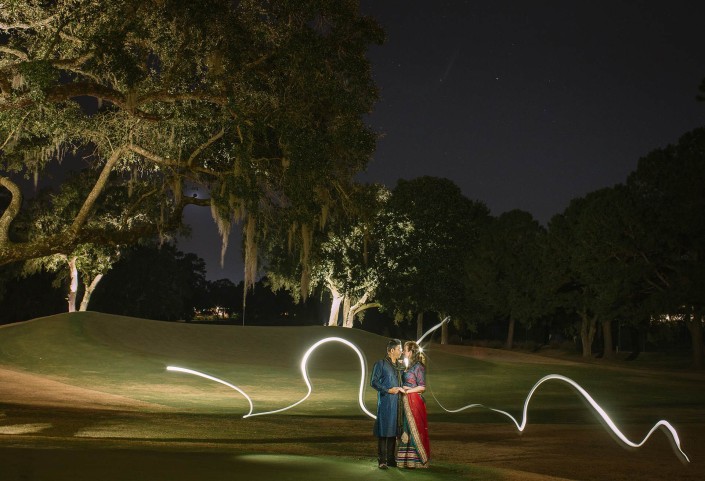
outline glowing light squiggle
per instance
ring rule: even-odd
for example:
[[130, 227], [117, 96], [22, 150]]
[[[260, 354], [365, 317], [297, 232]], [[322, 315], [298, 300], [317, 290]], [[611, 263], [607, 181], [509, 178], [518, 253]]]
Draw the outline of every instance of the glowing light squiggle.
[[619, 440], [625, 445], [632, 448], [638, 448], [644, 445], [654, 431], [660, 428], [668, 435], [669, 434], [676, 454], [684, 460], [690, 462], [689, 458], [682, 449], [679, 437], [676, 430], [671, 424], [664, 420], [658, 421], [641, 441], [637, 443], [630, 440], [623, 434], [608, 415], [590, 395], [590, 394], [577, 383], [571, 379], [561, 375], [555, 374], [549, 374], [540, 379], [532, 388], [527, 396], [524, 404], [521, 423], [519, 423], [515, 417], [505, 411], [485, 406], [481, 404], [471, 404], [458, 409], [450, 410], [444, 407], [438, 400], [434, 393], [433, 397], [442, 409], [450, 413], [455, 413], [472, 408], [481, 407], [501, 414], [507, 417], [516, 425], [517, 429], [521, 432], [525, 429], [528, 419], [528, 408], [531, 397], [540, 385], [549, 380], [558, 380], [566, 383], [572, 386], [586, 400]]
[[442, 326], [444, 323], [450, 320], [450, 316], [448, 316], [445, 318], [439, 323], [431, 328], [419, 338], [415, 343], [420, 344], [423, 340], [425, 338], [432, 333]]
[[242, 390], [238, 387], [221, 379], [215, 377], [201, 372], [190, 369], [173, 366], [167, 366], [167, 371], [181, 372], [194, 375], [201, 377], [220, 383], [229, 387], [237, 391], [245, 397], [249, 403], [250, 409], [247, 415], [243, 416], [246, 417], [251, 415], [254, 407], [251, 398]]
[[356, 353], [360, 362], [361, 372], [360, 385], [358, 395], [358, 402], [363, 412], [373, 419], [377, 418], [365, 407], [363, 398], [365, 385], [366, 373], [366, 367], [365, 360], [360, 350], [351, 342], [339, 337], [329, 337], [318, 341], [309, 348], [304, 355], [300, 364], [301, 372], [308, 389], [307, 394], [300, 400], [290, 405], [280, 409], [256, 413], [253, 413], [253, 404], [251, 398], [241, 389], [227, 382], [213, 376], [189, 369], [172, 366], [167, 367], [167, 371], [176, 371], [196, 375], [225, 385], [241, 393], [248, 401], [250, 405], [250, 411], [243, 418], [272, 414], [282, 412], [292, 408], [303, 402], [309, 397], [312, 392], [312, 386], [308, 375], [307, 368], [308, 359], [315, 349], [321, 345], [330, 342], [339, 342], [344, 344], [353, 349]]
[[[689, 458], [682, 449], [678, 434], [671, 424], [664, 420], [658, 421], [640, 442], [633, 442], [626, 437], [607, 414], [584, 388], [571, 379], [557, 374], [549, 374], [540, 379], [532, 388], [525, 399], [521, 423], [513, 416], [505, 411], [478, 404], [470, 404], [458, 409], [448, 409], [443, 406], [431, 390], [432, 395], [440, 407], [445, 411], [451, 413], [457, 413], [467, 409], [481, 407], [506, 416], [514, 423], [519, 432], [523, 432], [528, 422], [528, 409], [531, 397], [541, 384], [550, 380], [556, 380], [564, 382], [573, 387], [590, 405], [615, 436], [627, 447], [636, 448], [643, 446], [653, 433], [660, 428], [669, 438], [673, 445], [674, 451], [680, 459], [690, 463]], [[242, 417], [244, 418], [279, 413], [292, 408], [304, 402], [312, 394], [312, 387], [307, 370], [308, 358], [320, 345], [330, 342], [338, 342], [346, 345], [355, 351], [359, 359], [361, 371], [360, 384], [358, 395], [358, 402], [363, 412], [373, 419], [377, 417], [366, 409], [363, 399], [366, 375], [366, 363], [361, 351], [351, 342], [339, 337], [330, 337], [319, 340], [308, 349], [301, 360], [300, 369], [308, 390], [307, 394], [300, 400], [290, 405], [280, 409], [255, 413], [252, 399], [240, 388], [219, 378], [190, 369], [173, 366], [168, 366], [166, 370], [181, 372], [194, 375], [220, 383], [237, 391], [247, 399], [250, 407], [249, 412]], [[442, 326], [450, 317], [446, 317], [443, 321], [430, 329], [416, 342], [419, 343], [430, 334]]]

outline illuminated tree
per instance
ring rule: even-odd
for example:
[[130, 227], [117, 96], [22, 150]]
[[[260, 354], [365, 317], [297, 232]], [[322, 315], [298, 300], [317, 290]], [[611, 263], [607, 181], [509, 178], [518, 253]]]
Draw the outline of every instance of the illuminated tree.
[[[56, 284], [68, 283], [68, 311], [86, 310], [92, 293], [104, 275], [119, 256], [120, 246], [84, 243], [73, 246], [72, 250], [27, 260], [24, 264], [25, 275], [31, 274], [43, 269], [58, 274]], [[25, 202], [25, 207], [16, 220], [14, 234], [21, 240], [43, 236], [50, 237], [61, 232], [62, 228], [74, 218], [81, 207], [83, 200], [90, 191], [95, 181], [95, 173], [85, 170], [81, 172], [69, 174], [56, 191], [48, 188], [41, 191], [34, 197]], [[132, 190], [135, 197], [141, 197], [141, 202], [130, 198], [129, 187], [113, 181], [103, 192], [104, 202], [96, 206], [90, 222], [91, 225], [122, 225], [141, 226], [140, 230], [134, 229], [133, 236], [138, 232], [152, 233], [151, 227], [157, 228], [159, 205], [150, 197], [143, 198], [139, 195], [141, 187]], [[79, 306], [77, 297], [79, 293], [84, 294]], [[165, 236], [174, 232], [161, 232]]]
[[357, 219], [337, 232], [330, 232], [321, 246], [321, 261], [318, 266], [316, 274], [333, 296], [331, 314], [329, 318], [329, 325], [336, 325], [338, 316], [336, 308], [342, 303], [343, 327], [352, 327], [355, 316], [368, 309], [380, 306], [375, 297], [378, 286], [377, 264], [379, 260], [379, 246], [385, 240], [373, 238], [372, 233], [376, 224], [382, 220], [381, 214], [389, 197], [389, 191], [382, 186], [372, 185], [356, 191], [356, 204], [359, 208]]
[[[24, 274], [32, 274], [44, 269], [48, 271], [57, 273], [56, 284], [62, 284], [67, 281], [69, 288], [67, 299], [68, 303], [68, 312], [86, 311], [93, 293], [103, 277], [117, 260], [119, 256], [119, 249], [107, 246], [98, 246], [90, 244], [80, 244], [69, 254], [58, 254], [29, 260], [25, 263]], [[77, 307], [79, 292], [82, 292], [82, 297]]]
[[[329, 221], [326, 230], [319, 229], [310, 233], [312, 248], [309, 261], [310, 273], [302, 274], [303, 266], [297, 259], [297, 255], [289, 247], [282, 232], [277, 243], [272, 243], [268, 249], [268, 279], [275, 289], [284, 288], [297, 297], [304, 297], [318, 287], [330, 293], [332, 299], [328, 325], [336, 326], [342, 313], [343, 327], [352, 327], [355, 317], [368, 309], [381, 306], [375, 299], [378, 282], [377, 264], [380, 260], [379, 247], [385, 240], [373, 236], [377, 223], [382, 222], [384, 209], [389, 196], [388, 190], [381, 185], [358, 185]], [[301, 280], [305, 277], [309, 278], [306, 290]], [[313, 236], [320, 238], [313, 242]]]
[[[118, 0], [104, 3], [91, 0], [62, 0], [51, 2], [8, 0], [0, 8], [0, 166], [6, 171], [28, 176], [42, 176], [48, 164], [79, 154], [96, 173], [95, 182], [73, 218], [56, 233], [17, 239], [12, 227], [22, 205], [20, 188], [10, 175], [0, 175], [0, 186], [11, 194], [11, 202], [0, 216], [0, 264], [68, 252], [83, 243], [124, 244], [179, 225], [185, 204], [209, 205], [226, 244], [232, 223], [245, 221], [246, 284], [251, 285], [257, 270], [257, 242], [284, 219], [295, 219], [301, 227], [296, 242], [306, 249], [305, 233], [318, 223], [336, 196], [345, 195], [353, 176], [364, 168], [374, 148], [374, 136], [360, 118], [369, 112], [376, 96], [365, 54], [369, 43], [380, 42], [383, 34], [372, 20], [360, 16], [358, 2], [349, 0], [290, 1], [230, 0]], [[154, 222], [107, 224], [93, 221], [96, 210], [106, 203], [105, 192], [114, 181], [140, 190], [131, 203], [119, 204], [128, 211], [149, 200], [160, 207]], [[183, 194], [187, 186], [202, 186], [211, 199], [197, 199]]]

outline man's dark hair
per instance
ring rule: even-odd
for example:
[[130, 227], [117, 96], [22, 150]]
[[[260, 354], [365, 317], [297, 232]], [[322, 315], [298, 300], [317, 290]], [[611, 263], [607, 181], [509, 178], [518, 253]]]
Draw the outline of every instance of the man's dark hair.
[[398, 346], [401, 346], [401, 340], [397, 339], [390, 339], [387, 346], [387, 352], [388, 352]]

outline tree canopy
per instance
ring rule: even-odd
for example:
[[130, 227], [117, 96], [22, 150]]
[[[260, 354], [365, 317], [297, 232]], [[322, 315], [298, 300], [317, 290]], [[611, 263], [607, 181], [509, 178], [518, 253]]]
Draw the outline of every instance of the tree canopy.
[[465, 284], [468, 298], [480, 305], [490, 319], [498, 318], [508, 321], [508, 331], [506, 347], [511, 348], [513, 344], [515, 321], [526, 325], [540, 316], [538, 287], [542, 276], [541, 267], [541, 256], [542, 242], [545, 231], [529, 212], [513, 210], [494, 218], [480, 231], [478, 241], [467, 251], [465, 264], [466, 268]]
[[683, 135], [676, 144], [655, 150], [639, 160], [638, 167], [629, 177], [627, 182], [637, 202], [644, 235], [639, 237], [643, 281], [646, 286], [646, 304], [654, 316], [681, 316], [691, 335], [694, 365], [703, 367], [703, 327], [705, 323], [705, 215], [705, 129], [701, 128]]
[[268, 280], [274, 289], [287, 289], [296, 298], [306, 299], [309, 293], [319, 287], [330, 294], [332, 301], [329, 324], [337, 325], [342, 304], [343, 326], [352, 327], [355, 316], [368, 308], [379, 306], [374, 300], [378, 282], [377, 264], [383, 261], [380, 256], [380, 247], [386, 240], [375, 235], [378, 225], [386, 221], [384, 210], [390, 194], [386, 188], [377, 184], [357, 184], [346, 198], [344, 204], [335, 209], [328, 220], [325, 232], [320, 225], [309, 233], [309, 260], [303, 265], [297, 260], [305, 253], [293, 251], [291, 243], [293, 229], [288, 226], [281, 226], [278, 236], [270, 235], [270, 240], [264, 247], [266, 254]]
[[[315, 225], [336, 197], [345, 194], [354, 174], [364, 168], [374, 148], [374, 134], [363, 124], [362, 115], [369, 112], [377, 96], [365, 55], [368, 44], [382, 41], [382, 32], [371, 19], [360, 15], [358, 2], [350, 0], [266, 1], [119, 0], [108, 2], [65, 0], [41, 3], [19, 0], [8, 0], [0, 12], [0, 169], [27, 177], [43, 175], [48, 164], [80, 155], [95, 172], [95, 180], [74, 216], [55, 232], [18, 240], [12, 226], [22, 205], [21, 191], [11, 175], [0, 175], [0, 186], [11, 193], [11, 201], [0, 217], [0, 264], [69, 251], [76, 245], [88, 242], [111, 244], [128, 243], [180, 223], [183, 206], [192, 203], [210, 205], [225, 242], [233, 221], [246, 221], [247, 283], [255, 279], [258, 238], [267, 234], [267, 226], [293, 219], [301, 225]], [[118, 206], [126, 213], [157, 204], [159, 214], [147, 213], [152, 222], [95, 222], [94, 215], [109, 184], [124, 190], [126, 200]], [[189, 186], [204, 186], [211, 199], [197, 199], [183, 194]]]
[[481, 226], [489, 221], [489, 209], [482, 203], [464, 197], [458, 186], [448, 179], [426, 176], [407, 181], [399, 180], [385, 211], [386, 221], [376, 225], [385, 232], [378, 232], [374, 236], [386, 239], [380, 254], [378, 299], [386, 308], [405, 315], [430, 311], [443, 314], [460, 315], [465, 309], [464, 291], [461, 287], [464, 274], [464, 254], [478, 238]]

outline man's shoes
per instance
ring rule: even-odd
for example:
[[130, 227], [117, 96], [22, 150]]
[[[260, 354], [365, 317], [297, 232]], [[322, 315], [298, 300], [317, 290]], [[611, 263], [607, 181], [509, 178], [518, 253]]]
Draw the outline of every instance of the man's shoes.
[[388, 468], [387, 464], [383, 463], [379, 463], [378, 467], [380, 468], [378, 469], [388, 469]]

